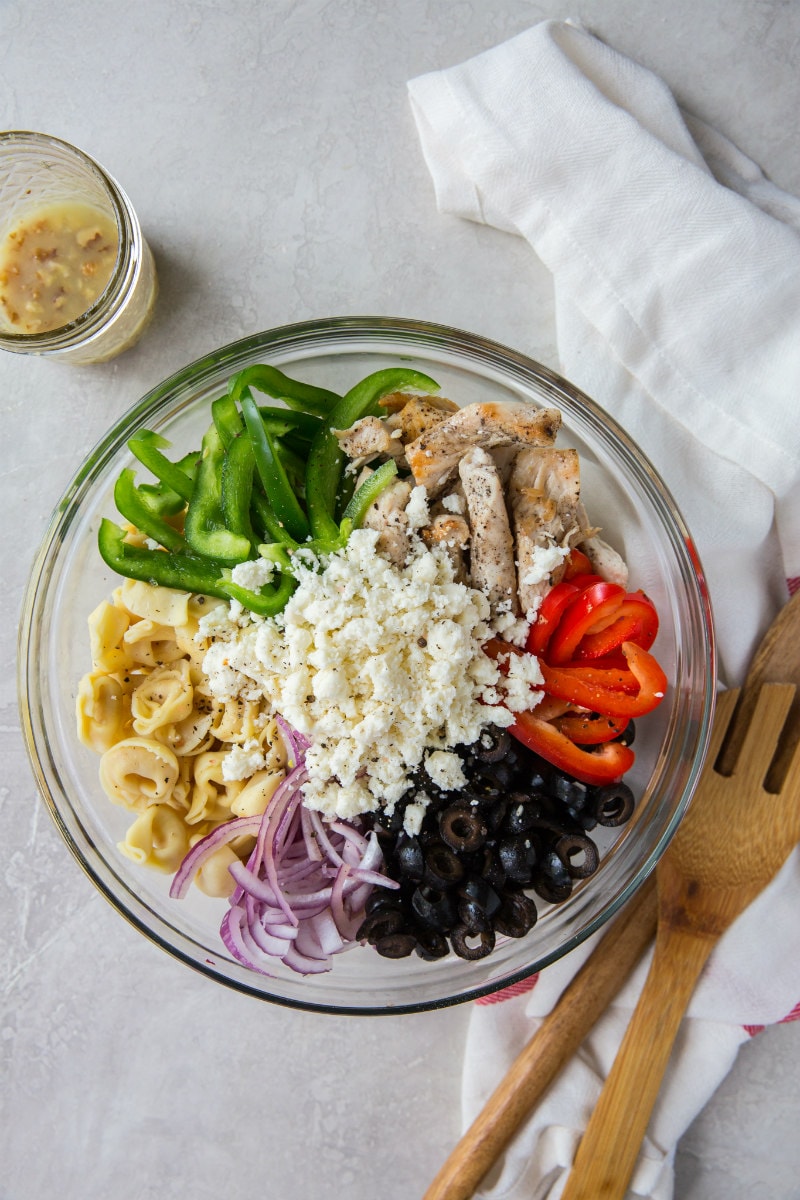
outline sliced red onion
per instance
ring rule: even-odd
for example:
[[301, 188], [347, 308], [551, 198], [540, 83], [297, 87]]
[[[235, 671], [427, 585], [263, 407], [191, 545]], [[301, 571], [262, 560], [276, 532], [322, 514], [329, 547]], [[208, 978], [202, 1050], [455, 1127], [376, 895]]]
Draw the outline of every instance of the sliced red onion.
[[322, 854], [329, 862], [333, 862], [339, 867], [343, 864], [343, 860], [340, 854], [335, 850], [330, 838], [327, 833], [319, 813], [311, 809], [309, 813], [313, 833]]
[[318, 959], [299, 954], [295, 948], [291, 947], [282, 960], [290, 968], [301, 974], [323, 973], [330, 970], [330, 961], [329, 957]]
[[172, 881], [169, 894], [172, 899], [183, 899], [196, 873], [215, 851], [235, 838], [248, 834], [258, 836], [261, 824], [261, 816], [236, 818], [218, 827], [197, 843], [184, 858]]
[[330, 909], [325, 909], [315, 917], [309, 919], [308, 923], [313, 929], [323, 954], [328, 955], [339, 952], [346, 946]]
[[363, 833], [340, 819], [331, 823], [329, 827], [331, 831], [339, 834], [358, 851], [359, 857], [363, 856], [367, 848], [368, 840]]
[[223, 918], [220, 928], [221, 939], [233, 957], [250, 969], [269, 976], [273, 974], [257, 959], [261, 960], [263, 956], [257, 947], [250, 937], [246, 942], [244, 932], [243, 910], [235, 908], [230, 908]]
[[187, 855], [173, 881], [171, 895], [183, 897], [197, 868], [220, 846], [246, 833], [256, 836], [256, 844], [246, 865], [237, 860], [229, 868], [236, 885], [219, 932], [233, 958], [261, 974], [271, 975], [278, 961], [305, 975], [330, 970], [331, 956], [353, 946], [367, 897], [375, 885], [396, 889], [400, 884], [381, 874], [382, 854], [376, 833], [365, 834], [356, 824], [339, 819], [327, 824], [320, 813], [303, 808], [302, 789], [308, 778], [303, 759], [308, 741], [281, 718], [277, 719], [293, 765], [272, 796], [263, 816], [236, 819], [218, 828]]
[[311, 811], [303, 807], [301, 814], [301, 818], [307, 855], [310, 860], [319, 861], [323, 861], [323, 855], [316, 837]]
[[276, 722], [286, 745], [290, 758], [290, 766], [295, 767], [302, 761], [306, 749], [310, 746], [310, 741], [286, 722], [282, 716], [277, 715]]

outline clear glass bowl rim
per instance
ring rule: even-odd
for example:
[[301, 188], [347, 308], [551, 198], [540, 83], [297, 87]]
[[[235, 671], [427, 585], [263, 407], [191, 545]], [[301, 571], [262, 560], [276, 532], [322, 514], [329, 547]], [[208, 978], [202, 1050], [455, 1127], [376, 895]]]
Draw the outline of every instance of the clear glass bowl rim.
[[234, 990], [293, 1009], [339, 1015], [395, 1015], [428, 1011], [478, 999], [498, 991], [498, 984], [480, 985], [435, 1000], [375, 1006], [352, 1006], [274, 995], [244, 978], [231, 978], [164, 938], [128, 908], [92, 866], [62, 819], [43, 764], [30, 705], [30, 633], [35, 629], [48, 566], [57, 556], [60, 540], [93, 480], [124, 446], [133, 428], [142, 427], [173, 394], [190, 384], [196, 388], [220, 372], [229, 372], [239, 360], [256, 351], [274, 355], [324, 345], [320, 353], [334, 352], [337, 346], [368, 349], [395, 335], [414, 346], [475, 358], [510, 375], [544, 382], [573, 402], [592, 423], [621, 443], [650, 500], [673, 535], [675, 546], [685, 555], [686, 580], [694, 580], [693, 615], [699, 628], [705, 667], [697, 721], [696, 747], [681, 795], [653, 850], [639, 865], [617, 897], [559, 949], [509, 973], [500, 986], [511, 987], [552, 963], [593, 935], [627, 903], [655, 867], [680, 822], [696, 786], [708, 748], [716, 688], [716, 653], [711, 605], [692, 538], [677, 505], [653, 466], [620, 426], [598, 404], [556, 372], [533, 359], [494, 340], [439, 324], [407, 318], [357, 315], [295, 322], [235, 340], [197, 359], [159, 383], [126, 411], [89, 453], [55, 509], [34, 561], [23, 600], [18, 643], [18, 700], [27, 753], [40, 792], [55, 823], [80, 866], [115, 909], [151, 941], [186, 965]]

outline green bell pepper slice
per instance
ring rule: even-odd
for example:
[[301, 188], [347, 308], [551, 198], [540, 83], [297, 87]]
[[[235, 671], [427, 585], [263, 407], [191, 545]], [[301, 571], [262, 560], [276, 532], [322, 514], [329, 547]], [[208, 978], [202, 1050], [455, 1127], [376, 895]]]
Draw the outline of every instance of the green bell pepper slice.
[[310, 413], [316, 413], [324, 416], [330, 412], [341, 399], [337, 393], [292, 379], [273, 366], [265, 364], [255, 364], [240, 371], [229, 380], [228, 393], [234, 400], [239, 400], [246, 389], [253, 388], [277, 399], [282, 399], [288, 407]]
[[246, 538], [255, 553], [261, 538], [257, 537], [252, 525], [251, 512], [253, 496], [255, 461], [251, 444], [242, 426], [241, 431], [231, 442], [224, 457], [221, 470], [221, 501], [222, 517], [226, 528], [232, 532]]
[[152, 584], [189, 592], [209, 595], [225, 600], [230, 598], [229, 592], [222, 588], [224, 563], [195, 555], [140, 548], [125, 542], [125, 530], [108, 519], [103, 517], [98, 533], [98, 549], [105, 564], [120, 575]]
[[142, 465], [152, 472], [160, 482], [187, 502], [191, 499], [194, 483], [192, 474], [187, 471], [183, 465], [190, 456], [185, 456], [178, 465], [172, 462], [160, 451], [172, 444], [160, 435], [149, 430], [144, 430], [130, 438], [127, 444], [130, 450]]
[[356, 421], [367, 415], [380, 412], [378, 402], [384, 396], [400, 388], [413, 388], [430, 393], [438, 390], [439, 385], [428, 376], [408, 368], [389, 368], [371, 374], [353, 387], [336, 406], [312, 443], [306, 470], [306, 504], [313, 537], [333, 541], [339, 536], [339, 527], [335, 519], [337, 493], [340, 485], [345, 457], [333, 430], [347, 429]]
[[119, 513], [142, 533], [167, 549], [179, 552], [187, 549], [185, 538], [172, 526], [155, 513], [141, 494], [135, 483], [135, 472], [127, 467], [120, 474], [115, 484], [114, 493], [114, 500]]
[[354, 493], [344, 511], [343, 520], [351, 520], [353, 528], [359, 528], [362, 524], [367, 511], [370, 506], [391, 483], [397, 475], [397, 463], [392, 459], [382, 463]]
[[249, 389], [244, 389], [241, 396], [242, 413], [254, 456], [256, 469], [273, 512], [281, 526], [297, 541], [304, 541], [310, 533], [308, 520], [288, 480], [286, 471]]
[[267, 584], [256, 592], [223, 578], [220, 586], [226, 590], [228, 597], [239, 601], [244, 607], [260, 616], [269, 617], [274, 616], [283, 610], [298, 583], [290, 573], [282, 573], [278, 584]]
[[212, 413], [212, 419], [224, 448], [226, 452], [235, 438], [242, 432], [243, 426], [242, 419], [235, 402], [227, 393], [213, 402], [211, 407]]
[[186, 513], [184, 534], [187, 542], [195, 553], [219, 560], [229, 565], [245, 561], [254, 556], [251, 541], [245, 534], [229, 529], [225, 522], [222, 504], [222, 472], [225, 456], [223, 443], [215, 425], [211, 425], [203, 438], [203, 451], [190, 501]]

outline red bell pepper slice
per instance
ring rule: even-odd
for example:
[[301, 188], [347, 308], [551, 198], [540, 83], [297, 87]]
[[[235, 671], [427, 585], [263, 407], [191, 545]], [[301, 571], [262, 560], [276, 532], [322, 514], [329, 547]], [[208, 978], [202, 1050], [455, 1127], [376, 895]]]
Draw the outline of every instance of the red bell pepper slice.
[[570, 552], [566, 560], [563, 579], [571, 581], [574, 576], [593, 573], [593, 567], [591, 561], [585, 553], [576, 547], [573, 547]]
[[573, 575], [570, 579], [566, 581], [572, 583], [578, 590], [582, 590], [596, 583], [604, 583], [608, 582], [600, 575], [591, 571], [587, 573], [580, 573]]
[[605, 656], [614, 652], [626, 641], [634, 642], [645, 650], [649, 650], [655, 640], [659, 626], [659, 619], [654, 603], [641, 591], [626, 594], [615, 613], [612, 621], [600, 630], [590, 629], [575, 649], [575, 659], [592, 659]]
[[579, 590], [572, 582], [563, 581], [554, 586], [544, 597], [538, 611], [537, 620], [531, 625], [526, 644], [527, 651], [537, 655], [543, 654], [552, 635], [556, 629], [566, 606], [579, 594]]
[[602, 580], [585, 587], [563, 610], [557, 629], [550, 639], [546, 654], [547, 661], [553, 665], [565, 664], [573, 658], [579, 644], [591, 628], [608, 619], [613, 619], [626, 594], [622, 587]]
[[623, 734], [629, 723], [629, 717], [614, 717], [603, 714], [571, 711], [553, 720], [556, 727], [578, 745], [598, 745], [615, 739]]
[[600, 672], [593, 668], [574, 665], [567, 667], [553, 667], [541, 660], [540, 664], [544, 680], [543, 689], [547, 695], [568, 701], [583, 708], [606, 715], [631, 718], [640, 716], [655, 709], [663, 699], [667, 686], [666, 676], [656, 659], [648, 652], [632, 642], [624, 642], [621, 648], [627, 662], [630, 674], [638, 684], [637, 694], [631, 694], [624, 671]]
[[635, 757], [632, 749], [620, 742], [606, 742], [598, 751], [587, 751], [578, 746], [554, 725], [535, 716], [530, 712], [516, 714], [514, 723], [509, 728], [509, 732], [525, 745], [560, 770], [587, 784], [600, 785], [617, 781], [631, 768]]

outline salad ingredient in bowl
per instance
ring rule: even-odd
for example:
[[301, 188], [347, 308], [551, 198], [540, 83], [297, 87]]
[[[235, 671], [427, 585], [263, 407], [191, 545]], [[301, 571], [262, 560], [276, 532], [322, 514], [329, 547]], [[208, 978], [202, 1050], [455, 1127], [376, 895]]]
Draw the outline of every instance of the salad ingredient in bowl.
[[[80, 682], [77, 704], [79, 737], [101, 755], [100, 780], [108, 798], [137, 814], [119, 849], [134, 861], [174, 873], [171, 898], [182, 899], [191, 885], [229, 900], [219, 929], [226, 948], [245, 967], [269, 975], [277, 960], [303, 975], [329, 970], [334, 954], [363, 943], [387, 958], [482, 958], [494, 952], [497, 937], [523, 938], [538, 920], [537, 903], [562, 903], [599, 865], [591, 829], [621, 825], [633, 814], [634, 794], [621, 778], [634, 763], [632, 721], [659, 706], [668, 682], [650, 649], [659, 629], [656, 608], [643, 592], [628, 591], [628, 566], [591, 525], [581, 498], [579, 453], [555, 447], [561, 412], [520, 401], [454, 403], [427, 374], [400, 366], [384, 368], [356, 382], [344, 395], [303, 383], [266, 364], [255, 364], [234, 375], [212, 405], [201, 445], [170, 459], [168, 442], [151, 430], [138, 431], [127, 446], [153, 478], [140, 484], [132, 467], [118, 474], [113, 495], [124, 525], [103, 518], [97, 539], [100, 556], [127, 581], [91, 614], [92, 668]], [[274, 403], [258, 405], [253, 392], [267, 393]]]

